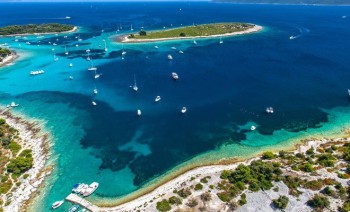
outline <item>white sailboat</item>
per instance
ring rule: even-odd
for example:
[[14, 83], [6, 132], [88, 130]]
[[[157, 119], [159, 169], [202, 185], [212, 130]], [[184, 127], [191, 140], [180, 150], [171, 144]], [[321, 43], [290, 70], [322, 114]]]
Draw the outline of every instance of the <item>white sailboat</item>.
[[95, 71], [96, 73], [97, 67], [94, 67], [92, 59], [90, 58], [91, 67], [87, 69], [90, 71]]
[[193, 44], [196, 45], [197, 45], [197, 44], [196, 40], [193, 40]]
[[94, 101], [92, 101], [92, 105], [95, 106], [98, 104]]
[[133, 31], [134, 30], [132, 26], [132, 23], [131, 26], [130, 30]]
[[65, 55], [68, 55], [70, 53], [67, 51], [67, 47], [65, 45]]
[[219, 44], [223, 44], [223, 41], [221, 36], [220, 39]]
[[183, 114], [185, 114], [187, 112], [187, 108], [186, 107], [182, 107], [181, 112]]
[[161, 99], [161, 97], [160, 96], [156, 96], [155, 101], [155, 102], [159, 102]]
[[171, 54], [168, 54], [167, 58], [169, 59], [167, 60], [173, 60], [173, 58]]
[[121, 53], [123, 57], [126, 53], [127, 53], [124, 49], [122, 44], [122, 53]]
[[142, 115], [142, 113], [140, 109], [137, 110], [137, 115], [140, 116]]
[[108, 51], [105, 39], [103, 39], [104, 45], [104, 51], [107, 52]]
[[133, 87], [132, 88], [136, 93], [138, 90], [137, 84], [136, 80], [136, 77], [134, 74], [134, 85], [129, 87]]

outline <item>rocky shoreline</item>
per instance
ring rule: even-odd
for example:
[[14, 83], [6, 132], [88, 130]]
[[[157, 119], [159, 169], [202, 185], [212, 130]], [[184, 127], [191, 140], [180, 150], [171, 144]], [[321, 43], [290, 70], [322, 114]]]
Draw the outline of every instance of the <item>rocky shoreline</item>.
[[23, 118], [13, 114], [6, 108], [0, 108], [0, 118], [5, 119], [7, 124], [19, 131], [19, 135], [21, 142], [19, 143], [23, 149], [32, 149], [33, 167], [25, 173], [28, 175], [25, 179], [21, 177], [18, 181], [22, 183], [12, 191], [12, 195], [8, 197], [5, 197], [7, 202], [9, 200], [10, 203], [4, 207], [4, 211], [8, 211], [15, 212], [24, 211], [27, 206], [44, 181], [45, 177], [51, 173], [51, 168], [45, 166], [46, 162], [50, 156], [49, 151], [49, 134], [42, 131], [40, 126], [38, 122], [32, 121], [27, 120]]

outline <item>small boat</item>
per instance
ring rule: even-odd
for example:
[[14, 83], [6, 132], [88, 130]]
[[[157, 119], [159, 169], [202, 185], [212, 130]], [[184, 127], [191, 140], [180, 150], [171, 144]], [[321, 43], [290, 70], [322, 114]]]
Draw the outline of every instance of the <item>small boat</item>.
[[174, 80], [178, 80], [179, 78], [178, 74], [176, 72], [172, 72], [172, 77]]
[[79, 45], [77, 44], [74, 46], [79, 47]]
[[290, 36], [289, 39], [291, 40], [296, 38], [298, 36]]
[[31, 71], [30, 74], [32, 76], [43, 74], [44, 74], [44, 70], [37, 70], [35, 71]]
[[154, 48], [158, 49], [159, 47], [158, 46], [154, 46]]
[[104, 46], [104, 51], [107, 52], [108, 51], [106, 43], [106, 42], [103, 38]]
[[95, 67], [91, 67], [87, 69], [90, 71], [96, 71], [98, 69]]
[[58, 57], [54, 57], [54, 61], [56, 62], [60, 59]]
[[220, 36], [220, 39], [219, 44], [223, 44], [222, 38]]
[[69, 210], [69, 212], [75, 212], [81, 207], [77, 204], [73, 205]]
[[85, 198], [86, 197], [90, 195], [98, 188], [99, 184], [100, 183], [95, 182], [91, 183], [86, 189], [85, 188], [82, 194]]
[[171, 49], [176, 50], [176, 47], [171, 47]]
[[348, 92], [350, 98], [350, 89], [348, 89]]
[[197, 44], [196, 40], [193, 40], [193, 44], [196, 45]]
[[89, 56], [85, 59], [89, 61], [92, 59], [89, 57]]
[[11, 104], [6, 106], [8, 108], [12, 107], [16, 107], [20, 105], [15, 103], [16, 102], [11, 102]]
[[103, 74], [95, 74], [94, 78], [97, 79]]
[[26, 42], [27, 46], [28, 45], [32, 44], [30, 42]]
[[273, 108], [271, 107], [267, 107], [266, 109], [266, 113], [271, 114], [275, 113], [274, 112]]
[[73, 67], [73, 64], [71, 63], [70, 62], [69, 67]]
[[127, 52], [123, 50], [121, 54], [122, 54], [122, 56], [126, 54]]
[[185, 53], [184, 52], [180, 50], [179, 53], [181, 54]]
[[174, 60], [173, 59], [172, 55], [168, 54], [167, 58], [170, 60]]
[[69, 16], [64, 17], [67, 19], [68, 19], [72, 18]]
[[69, 53], [67, 50], [66, 45], [65, 47], [65, 55], [68, 55]]
[[136, 93], [138, 90], [137, 84], [136, 80], [136, 77], [134, 74], [134, 85], [129, 87], [133, 87], [132, 88]]
[[137, 115], [140, 116], [142, 115], [140, 114], [142, 114], [140, 109], [137, 110]]
[[130, 29], [132, 32], [134, 30], [132, 26], [132, 23]]
[[52, 204], [52, 209], [56, 209], [61, 206], [64, 202], [62, 199], [61, 201], [57, 201]]
[[86, 52], [88, 53], [92, 50], [89, 49], [87, 49]]
[[160, 96], [156, 96], [155, 101], [155, 102], [159, 102], [161, 99], [161, 97]]
[[95, 106], [98, 104], [94, 101], [92, 101], [92, 105]]
[[52, 44], [53, 46], [57, 46], [57, 44], [55, 43]]
[[95, 88], [93, 91], [93, 92], [95, 95], [98, 94], [98, 90]]
[[185, 114], [187, 112], [187, 108], [186, 107], [182, 107], [181, 112], [183, 114]]
[[69, 76], [69, 80], [73, 80], [73, 76]]
[[250, 129], [252, 130], [250, 131], [254, 131], [256, 128], [256, 126], [252, 125]]

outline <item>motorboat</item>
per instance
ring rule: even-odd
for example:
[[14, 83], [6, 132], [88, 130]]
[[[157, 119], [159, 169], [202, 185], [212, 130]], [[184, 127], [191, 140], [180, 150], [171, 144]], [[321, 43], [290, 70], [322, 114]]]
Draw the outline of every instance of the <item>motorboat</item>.
[[159, 47], [158, 46], [154, 46], [154, 48], [158, 49]]
[[176, 72], [172, 72], [172, 77], [174, 80], [178, 80], [179, 78], [178, 74]]
[[142, 115], [140, 114], [142, 114], [140, 109], [137, 110], [137, 115], [140, 116]]
[[250, 129], [252, 130], [250, 131], [254, 131], [256, 128], [256, 126], [252, 125]]
[[170, 60], [174, 60], [173, 59], [172, 55], [168, 54], [167, 58]]
[[95, 74], [94, 78], [96, 79], [100, 77], [102, 74]]
[[69, 80], [73, 80], [73, 76], [69, 76]]
[[183, 114], [185, 114], [187, 112], [187, 108], [186, 107], [182, 107], [181, 112]]
[[155, 101], [155, 102], [159, 102], [161, 99], [161, 97], [160, 96], [156, 96]]
[[134, 91], [137, 92], [138, 90], [138, 88], [136, 80], [136, 76], [134, 74], [134, 84], [135, 85], [131, 86]]
[[69, 210], [69, 212], [75, 212], [81, 207], [77, 204], [73, 205]]
[[98, 94], [98, 90], [95, 88], [93, 91], [93, 92], [95, 95]]
[[14, 103], [16, 102], [11, 102], [10, 105], [5, 106], [8, 108], [11, 108], [19, 106], [19, 104]]
[[73, 64], [71, 63], [70, 62], [69, 67], [73, 67]]
[[64, 202], [62, 199], [61, 201], [57, 201], [52, 204], [52, 209], [56, 209], [61, 206]]
[[31, 71], [30, 74], [32, 76], [43, 74], [45, 73], [44, 70], [37, 70], [35, 71]]
[[267, 107], [266, 109], [266, 113], [271, 114], [275, 113], [274, 112], [273, 108], [271, 107]]
[[185, 53], [181, 50], [178, 52], [181, 54]]
[[95, 106], [98, 104], [94, 101], [92, 101], [92, 105]]
[[171, 47], [171, 49], [176, 50], [176, 47]]

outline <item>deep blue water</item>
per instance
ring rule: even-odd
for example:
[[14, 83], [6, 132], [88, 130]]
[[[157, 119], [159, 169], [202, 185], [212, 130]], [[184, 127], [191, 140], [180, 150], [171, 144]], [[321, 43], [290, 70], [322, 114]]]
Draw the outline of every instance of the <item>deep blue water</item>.
[[[253, 121], [258, 127], [257, 132], [263, 135], [270, 135], [277, 130], [285, 129], [290, 132], [302, 132], [309, 128], [317, 128], [327, 120], [327, 113], [319, 108], [330, 109], [339, 106], [348, 106], [347, 89], [350, 85], [349, 35], [350, 19], [341, 17], [350, 14], [350, 7], [324, 6], [240, 5], [203, 2], [151, 3], [130, 3], [26, 3], [0, 4], [0, 25], [53, 22], [68, 23], [83, 27], [81, 31], [65, 39], [61, 36], [47, 36], [41, 39], [30, 37], [31, 45], [26, 47], [24, 38], [19, 40], [20, 46], [11, 38], [0, 38], [0, 43], [8, 42], [14, 49], [31, 53], [30, 57], [0, 71], [0, 103], [6, 104], [14, 99], [22, 105], [20, 111], [32, 117], [48, 120], [47, 127], [52, 129], [57, 142], [53, 148], [58, 158], [58, 170], [55, 178], [50, 180], [43, 207], [48, 207], [55, 200], [67, 194], [72, 184], [86, 180], [98, 180], [101, 184], [96, 196], [107, 197], [126, 195], [148, 181], [181, 163], [224, 144], [239, 143], [245, 139], [250, 128], [238, 131], [239, 126]], [[193, 45], [191, 41], [156, 43], [161, 48], [155, 49], [153, 44], [113, 44], [112, 35], [130, 33], [131, 23], [136, 32], [142, 27], [146, 30], [205, 23], [210, 22], [249, 22], [264, 26], [264, 31], [255, 34], [224, 38], [224, 44], [219, 44], [217, 39], [198, 40], [198, 45]], [[87, 70], [89, 63], [85, 60], [87, 47], [91, 49], [94, 60], [103, 76], [96, 81]], [[48, 73], [35, 79], [28, 76], [29, 69], [44, 68]], [[55, 48], [60, 61], [53, 65], [51, 54], [52, 45], [47, 42], [57, 42]], [[140, 92], [134, 94], [129, 87], [136, 75]], [[275, 107], [275, 115], [269, 116], [264, 113], [265, 106]], [[180, 75], [180, 81], [171, 81], [170, 74], [174, 70]], [[101, 39], [106, 39], [109, 51], [103, 52]], [[90, 94], [95, 85], [100, 90], [96, 98]], [[179, 115], [182, 105], [188, 108], [187, 115]], [[186, 52], [180, 55], [169, 47], [174, 46]], [[153, 102], [155, 95], [159, 95], [163, 98], [157, 105]], [[71, 61], [75, 64], [73, 73], [66, 67]], [[123, 61], [120, 55], [123, 47], [128, 52]], [[142, 117], [136, 117], [137, 108], [143, 109]], [[98, 107], [92, 107], [90, 103], [92, 98], [98, 102]], [[67, 56], [63, 55], [65, 44], [71, 53]], [[170, 52], [175, 59], [170, 62], [165, 58]], [[68, 75], [74, 75], [73, 83], [67, 80]], [[80, 36], [84, 41], [78, 42], [74, 36]], [[76, 126], [74, 130], [61, 125]], [[263, 145], [257, 141], [250, 146]], [[299, 37], [290, 41], [291, 35]], [[79, 48], [74, 47], [79, 42]]]

